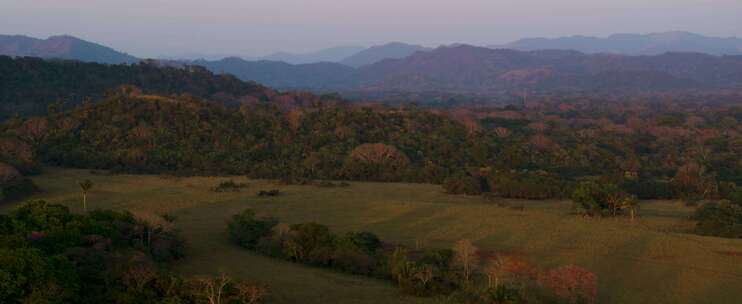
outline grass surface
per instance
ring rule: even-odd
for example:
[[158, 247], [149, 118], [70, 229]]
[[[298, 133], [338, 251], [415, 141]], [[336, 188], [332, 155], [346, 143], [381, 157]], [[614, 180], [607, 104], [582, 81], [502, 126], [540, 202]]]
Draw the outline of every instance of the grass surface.
[[[450, 247], [458, 239], [469, 238], [482, 250], [521, 256], [544, 269], [566, 264], [575, 264], [589, 269], [599, 275], [599, 303], [738, 303], [742, 296], [742, 240], [736, 240], [697, 236], [684, 233], [694, 225], [687, 218], [694, 210], [677, 202], [645, 202], [640, 213], [641, 218], [633, 224], [626, 219], [587, 219], [568, 214], [570, 203], [565, 201], [522, 201], [526, 211], [498, 207], [478, 197], [444, 195], [440, 186], [413, 184], [353, 183], [348, 188], [320, 188], [312, 186], [278, 186], [268, 181], [259, 181], [236, 177], [235, 181], [248, 183], [250, 187], [239, 193], [216, 193], [209, 190], [226, 178], [214, 177], [172, 178], [141, 175], [92, 175], [86, 170], [47, 169], [47, 173], [33, 179], [45, 192], [34, 197], [67, 205], [79, 212], [82, 208], [78, 180], [91, 179], [95, 185], [88, 198], [89, 208], [127, 209], [137, 213], [171, 214], [177, 217], [176, 224], [188, 241], [189, 249], [187, 258], [175, 266], [176, 271], [185, 275], [213, 275], [222, 271], [233, 276], [269, 284], [277, 303], [426, 303], [426, 299], [401, 296], [390, 283], [290, 263], [254, 255], [229, 243], [225, 231], [227, 218], [248, 207], [260, 213], [272, 215], [287, 223], [315, 221], [329, 226], [336, 232], [365, 230], [377, 233], [383, 240], [411, 245], [421, 243], [431, 247]], [[257, 198], [256, 191], [280, 188], [283, 195], [273, 198]], [[13, 204], [0, 206], [0, 212], [8, 211]]]

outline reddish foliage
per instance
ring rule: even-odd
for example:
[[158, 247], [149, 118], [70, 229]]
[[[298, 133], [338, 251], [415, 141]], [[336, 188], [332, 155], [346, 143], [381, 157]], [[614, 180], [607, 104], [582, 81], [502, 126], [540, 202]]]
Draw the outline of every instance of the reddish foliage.
[[583, 268], [572, 265], [568, 265], [551, 270], [541, 276], [540, 280], [542, 284], [550, 288], [558, 297], [569, 301], [573, 303], [583, 302], [590, 303], [595, 303], [597, 296], [597, 276], [591, 272]]
[[350, 153], [350, 158], [364, 162], [376, 164], [385, 164], [393, 166], [391, 167], [401, 168], [407, 166], [409, 163], [409, 159], [395, 147], [379, 143], [373, 144], [364, 144], [357, 147]]
[[16, 180], [20, 178], [21, 174], [13, 167], [4, 163], [0, 163], [0, 185], [2, 185]]

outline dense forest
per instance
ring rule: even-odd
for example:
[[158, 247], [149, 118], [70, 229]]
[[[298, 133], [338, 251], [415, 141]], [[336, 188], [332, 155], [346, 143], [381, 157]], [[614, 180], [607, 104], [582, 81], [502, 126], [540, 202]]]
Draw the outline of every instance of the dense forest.
[[272, 91], [255, 83], [241, 81], [234, 77], [226, 75], [216, 75], [198, 66], [189, 66], [178, 68], [161, 66], [152, 60], [134, 64], [112, 65], [65, 60], [47, 60], [31, 57], [13, 58], [6, 56], [0, 56], [0, 121], [18, 114], [22, 116], [45, 114], [49, 110], [59, 110], [72, 107], [87, 101], [97, 101], [104, 97], [107, 91], [122, 85], [135, 85], [144, 92], [164, 95], [177, 94], [186, 94], [222, 103], [236, 103], [239, 99], [249, 98], [266, 99]]
[[569, 196], [571, 184], [587, 179], [600, 179], [619, 184], [642, 199], [687, 197], [716, 198], [734, 191], [742, 179], [742, 169], [738, 157], [742, 143], [738, 131], [742, 108], [724, 106], [681, 110], [674, 107], [648, 103], [604, 105], [597, 103], [545, 103], [525, 109], [511, 107], [499, 109], [459, 109], [446, 112], [410, 107], [356, 106], [324, 102], [320, 97], [308, 94], [288, 94], [274, 97], [286, 103], [247, 103], [235, 109], [185, 96], [153, 96], [129, 88], [109, 96], [101, 103], [83, 105], [71, 111], [27, 119], [11, 119], [4, 124], [4, 157], [24, 171], [32, 172], [36, 161], [53, 165], [115, 170], [129, 172], [185, 174], [245, 174], [255, 177], [292, 180], [311, 179], [339, 179], [441, 183], [448, 177], [462, 174], [482, 178], [482, 191], [493, 191], [508, 197], [547, 198]]

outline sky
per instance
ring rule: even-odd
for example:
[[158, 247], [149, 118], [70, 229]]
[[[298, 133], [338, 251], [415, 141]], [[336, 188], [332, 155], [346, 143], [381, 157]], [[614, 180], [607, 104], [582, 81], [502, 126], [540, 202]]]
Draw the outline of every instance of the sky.
[[39, 38], [62, 34], [67, 34], [106, 45], [139, 57], [174, 57], [191, 54], [207, 54], [252, 56], [263, 55], [277, 51], [306, 52], [334, 46], [368, 46], [397, 41], [433, 46], [455, 43], [482, 45], [500, 44], [521, 38], [538, 37], [554, 37], [575, 35], [606, 36], [616, 33], [645, 33], [682, 30], [718, 37], [742, 36], [742, 0], [0, 0], [0, 34], [21, 34]]

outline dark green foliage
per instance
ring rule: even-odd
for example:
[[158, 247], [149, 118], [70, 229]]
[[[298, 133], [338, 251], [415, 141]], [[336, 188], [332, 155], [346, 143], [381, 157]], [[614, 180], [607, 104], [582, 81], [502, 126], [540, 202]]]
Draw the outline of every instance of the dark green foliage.
[[482, 184], [480, 178], [464, 173], [460, 173], [453, 176], [446, 178], [443, 183], [443, 186], [447, 193], [455, 194], [478, 195], [482, 193]]
[[271, 190], [267, 190], [269, 191], [262, 190], [257, 193], [258, 196], [261, 197], [274, 197], [279, 195], [281, 190], [275, 189]]
[[[239, 245], [266, 255], [315, 266], [332, 268], [348, 273], [386, 278], [393, 278], [399, 276], [395, 272], [398, 268], [389, 264], [402, 263], [399, 267], [429, 267], [437, 279], [423, 286], [414, 278], [412, 273], [405, 272], [404, 282], [400, 283], [405, 292], [417, 295], [429, 295], [449, 292], [454, 282], [444, 280], [444, 274], [449, 272], [453, 254], [450, 250], [428, 251], [413, 254], [405, 250], [390, 251], [385, 248], [381, 240], [371, 232], [350, 232], [340, 236], [332, 234], [327, 226], [315, 223], [306, 223], [280, 227], [273, 229], [264, 229], [265, 225], [274, 227], [275, 220], [260, 221], [256, 219], [254, 213], [249, 209], [235, 216], [227, 226], [231, 236], [234, 231], [251, 231], [243, 235], [250, 235], [250, 242], [258, 238], [254, 245], [246, 246], [244, 239], [232, 237], [232, 241]], [[403, 256], [398, 252], [404, 252]]]
[[569, 183], [553, 175], [543, 172], [497, 172], [488, 177], [490, 190], [494, 195], [507, 198], [530, 199], [538, 199], [561, 198], [568, 196], [569, 192], [572, 187]]
[[[496, 287], [491, 288], [458, 290], [447, 297], [447, 303], [456, 304], [508, 304], [531, 303], [523, 297], [522, 293], [517, 287], [501, 284]], [[535, 301], [535, 303], [552, 303], [550, 302]]]
[[358, 249], [366, 253], [370, 254], [374, 254], [377, 250], [381, 249], [382, 243], [380, 239], [374, 234], [369, 232], [349, 232], [342, 238], [338, 242], [338, 246], [348, 246], [354, 249]]
[[241, 213], [233, 216], [228, 225], [228, 231], [231, 240], [240, 246], [250, 249], [254, 249], [260, 239], [271, 235], [273, 227], [278, 223], [274, 218], [259, 218], [252, 209], [247, 209]]
[[699, 234], [722, 237], [735, 238], [742, 238], [742, 205], [728, 202], [713, 202], [707, 203], [700, 206], [695, 213], [694, 218], [697, 222], [696, 229]]
[[[130, 213], [100, 210], [96, 210], [84, 215], [71, 214], [67, 207], [39, 201], [30, 201], [13, 210], [9, 215], [0, 215], [0, 303], [157, 303], [174, 299], [189, 300], [192, 293], [174, 289], [166, 290], [158, 283], [166, 279], [154, 265], [154, 261], [171, 262], [183, 257], [183, 241], [174, 233], [162, 227], [151, 226], [135, 219]], [[150, 274], [135, 290], [130, 279], [142, 277], [128, 275], [137, 271], [141, 274]], [[148, 264], [146, 271], [140, 268]], [[194, 303], [187, 301], [179, 303]]]
[[617, 215], [621, 208], [621, 205], [626, 195], [619, 187], [614, 184], [608, 183], [599, 183], [592, 181], [586, 181], [577, 185], [572, 195], [572, 199], [574, 207], [578, 212], [591, 216], [600, 215]]
[[670, 199], [675, 198], [678, 196], [676, 188], [672, 182], [652, 179], [636, 179], [634, 180], [627, 180], [621, 185], [622, 189], [628, 193], [636, 196], [640, 199]]
[[240, 192], [241, 190], [242, 189], [247, 187], [247, 184], [243, 183], [236, 183], [235, 181], [231, 180], [227, 180], [222, 182], [211, 190], [214, 192]]
[[265, 88], [256, 84], [242, 81], [230, 75], [216, 75], [203, 68], [195, 66], [183, 68], [162, 67], [155, 63], [144, 62], [130, 65], [110, 65], [56, 60], [52, 61], [35, 58], [14, 58], [0, 55], [0, 121], [10, 118], [17, 113], [24, 115], [43, 115], [51, 108], [58, 112], [60, 107], [68, 107], [81, 104], [86, 100], [97, 100], [103, 97], [108, 91], [123, 85], [134, 85], [147, 94], [172, 95], [186, 94], [228, 104], [237, 102], [238, 98], [244, 96], [254, 96], [260, 99], [264, 97]]
[[286, 243], [286, 250], [285, 254], [290, 258], [297, 261], [304, 262], [310, 261], [314, 264], [323, 264], [328, 263], [332, 252], [334, 237], [329, 231], [329, 227], [315, 223], [305, 223], [303, 224], [295, 224], [290, 226], [290, 233]]
[[22, 178], [18, 180], [2, 185], [0, 185], [0, 202], [7, 201], [18, 200], [28, 196], [38, 191], [37, 187], [30, 179], [26, 178]]
[[[532, 288], [522, 287], [518, 289], [503, 284], [496, 288], [477, 289], [463, 284], [454, 266], [454, 251], [447, 249], [428, 249], [412, 250], [402, 246], [392, 246], [385, 244], [375, 235], [369, 232], [350, 232], [343, 235], [334, 235], [327, 226], [315, 223], [304, 223], [291, 225], [280, 224], [270, 231], [266, 229], [250, 234], [256, 237], [261, 236], [255, 246], [248, 248], [265, 255], [304, 264], [335, 269], [347, 273], [370, 276], [394, 281], [404, 293], [419, 296], [442, 296], [453, 303], [524, 303], [524, 294], [529, 294]], [[255, 215], [251, 210], [247, 210], [235, 216], [228, 226], [230, 233], [238, 226], [256, 227]], [[240, 239], [232, 238], [235, 243], [244, 247]], [[271, 219], [267, 222], [273, 227], [275, 220]], [[236, 220], [242, 218], [251, 219], [246, 221]], [[462, 301], [465, 297], [473, 301]]]

